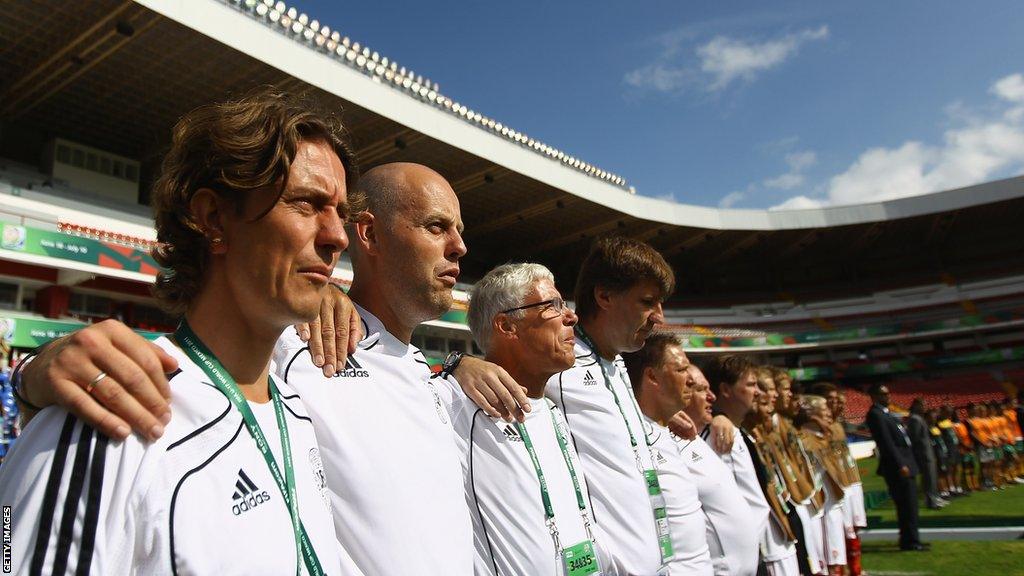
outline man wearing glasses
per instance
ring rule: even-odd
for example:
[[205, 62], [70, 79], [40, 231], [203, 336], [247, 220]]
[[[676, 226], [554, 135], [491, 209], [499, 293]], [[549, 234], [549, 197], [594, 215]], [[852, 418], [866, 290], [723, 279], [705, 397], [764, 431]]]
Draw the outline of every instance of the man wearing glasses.
[[600, 573], [610, 563], [595, 538], [586, 481], [561, 412], [543, 396], [549, 378], [574, 364], [574, 328], [577, 318], [561, 298], [550, 271], [539, 264], [506, 264], [491, 270], [474, 288], [467, 317], [475, 340], [488, 360], [502, 367], [525, 389], [533, 407], [523, 422], [510, 422], [487, 415], [452, 382], [451, 416], [461, 450], [467, 500], [473, 521], [475, 575], [523, 574], [580, 576]]

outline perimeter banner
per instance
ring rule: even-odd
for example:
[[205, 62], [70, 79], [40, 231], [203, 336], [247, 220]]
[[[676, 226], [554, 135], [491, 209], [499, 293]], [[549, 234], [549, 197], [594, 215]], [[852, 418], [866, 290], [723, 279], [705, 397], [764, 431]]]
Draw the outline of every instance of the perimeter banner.
[[[26, 348], [34, 348], [87, 326], [86, 323], [29, 318], [20, 318], [0, 317], [0, 337], [13, 347]], [[136, 330], [136, 332], [148, 339], [153, 340], [162, 335], [162, 333]]]
[[115, 269], [141, 273], [155, 276], [160, 269], [154, 259], [146, 252], [116, 243], [81, 237], [59, 232], [12, 224], [5, 222], [2, 226], [2, 239], [0, 249], [24, 253], [51, 257]]

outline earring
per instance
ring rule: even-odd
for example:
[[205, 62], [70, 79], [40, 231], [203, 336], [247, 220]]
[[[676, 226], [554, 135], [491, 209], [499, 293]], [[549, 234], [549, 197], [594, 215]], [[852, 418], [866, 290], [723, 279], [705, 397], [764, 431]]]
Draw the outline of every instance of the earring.
[[219, 244], [222, 242], [222, 238], [220, 237], [215, 237], [211, 239], [210, 238], [210, 243], [213, 244]]

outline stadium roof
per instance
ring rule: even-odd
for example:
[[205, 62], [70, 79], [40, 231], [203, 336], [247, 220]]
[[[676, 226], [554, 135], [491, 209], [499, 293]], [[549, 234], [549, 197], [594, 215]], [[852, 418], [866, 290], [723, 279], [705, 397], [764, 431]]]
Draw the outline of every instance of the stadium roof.
[[623, 178], [540, 143], [441, 95], [438, 86], [407, 71], [402, 83], [394, 81], [401, 68], [365, 49], [313, 30], [313, 20], [273, 11], [284, 3], [204, 1], [45, 0], [7, 5], [0, 27], [0, 119], [4, 124], [0, 155], [32, 162], [45, 140], [57, 135], [144, 161], [144, 177], [151, 178], [174, 121], [193, 107], [269, 83], [290, 90], [311, 89], [324, 104], [342, 110], [364, 167], [395, 161], [423, 162], [446, 176], [460, 197], [470, 252], [463, 264], [467, 278], [477, 277], [497, 262], [529, 259], [550, 265], [567, 289], [591, 240], [603, 234], [622, 234], [649, 241], [666, 255], [680, 276], [681, 295], [704, 302], [760, 301], [767, 295], [797, 300], [853, 295], [915, 283], [968, 279], [1024, 271], [1024, 236], [1018, 232], [1024, 213], [1024, 177], [916, 197], [863, 205], [788, 211], [724, 210], [671, 203], [631, 194]]

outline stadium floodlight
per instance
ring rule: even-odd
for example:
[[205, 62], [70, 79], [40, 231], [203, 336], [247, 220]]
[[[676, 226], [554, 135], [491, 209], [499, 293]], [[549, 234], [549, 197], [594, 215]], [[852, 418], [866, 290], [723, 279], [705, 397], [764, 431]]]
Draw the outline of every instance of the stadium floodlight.
[[[312, 29], [307, 27], [302, 31], [303, 35], [303, 37], [306, 41], [310, 41], [314, 38], [315, 33]], [[300, 28], [301, 30], [301, 26], [300, 24]]]
[[320, 25], [319, 21], [314, 19], [307, 26], [315, 32], [319, 32], [320, 30]]
[[349, 49], [346, 53], [346, 59], [350, 62], [354, 61], [356, 59], [357, 53], [353, 50]]
[[327, 40], [323, 35], [317, 34], [315, 38], [315, 43], [318, 47], [322, 47], [328, 42]]
[[370, 58], [371, 54], [371, 52], [369, 48], [368, 47], [364, 47], [362, 51], [362, 55], [367, 58]]
[[258, 15], [262, 17], [266, 16], [269, 10], [266, 4], [257, 5], [255, 10]]
[[380, 64], [379, 64], [374, 68], [374, 73], [378, 76], [384, 75], [387, 70], [388, 69], [384, 66]]
[[346, 51], [345, 46], [341, 45], [339, 45], [335, 50], [336, 53], [339, 58], [344, 57], [345, 57], [346, 53]]
[[326, 47], [329, 52], [334, 52], [338, 49], [338, 45], [336, 41], [332, 40], [328, 40], [326, 44]]
[[298, 12], [296, 8], [292, 7], [287, 9], [287, 16], [293, 20], [294, 20], [298, 18]]
[[278, 22], [281, 17], [281, 13], [276, 10], [271, 10], [268, 15], [269, 19], [274, 23]]
[[413, 81], [409, 87], [410, 88], [412, 92], [418, 93], [420, 85], [414, 81]]
[[[341, 41], [341, 36], [339, 32], [337, 31], [332, 31], [330, 34], [330, 39], [336, 43], [340, 43]], [[324, 28], [326, 34], [327, 27]]]
[[306, 26], [309, 22], [309, 17], [304, 13], [303, 13], [298, 16], [298, 21], [304, 26]]
[[245, 0], [244, 4], [246, 8], [251, 9], [253, 9], [256, 5], [257, 4], [257, 0]]
[[360, 52], [361, 50], [361, 46], [359, 42], [353, 42], [351, 47], [353, 51]]
[[371, 60], [375, 63], [380, 61], [380, 57], [378, 53], [379, 52], [373, 51], [371, 55], [370, 56]]
[[384, 76], [386, 80], [391, 81], [394, 79], [394, 71], [393, 71], [389, 69], [384, 72]]
[[356, 64], [358, 67], [362, 67], [366, 62], [366, 58], [361, 54], [360, 54], [356, 56], [355, 60]]
[[432, 102], [436, 100], [438, 95], [437, 95], [436, 91], [432, 90], [428, 90], [427, 94], [427, 98]]
[[425, 87], [421, 87], [420, 91], [420, 96], [423, 97], [427, 97], [427, 96], [429, 92], [427, 88]]
[[296, 34], [302, 33], [303, 31], [304, 26], [299, 22], [298, 21], [294, 21], [291, 28], [292, 32]]
[[345, 48], [349, 48], [351, 45], [351, 40], [346, 36], [342, 38], [341, 43]]

